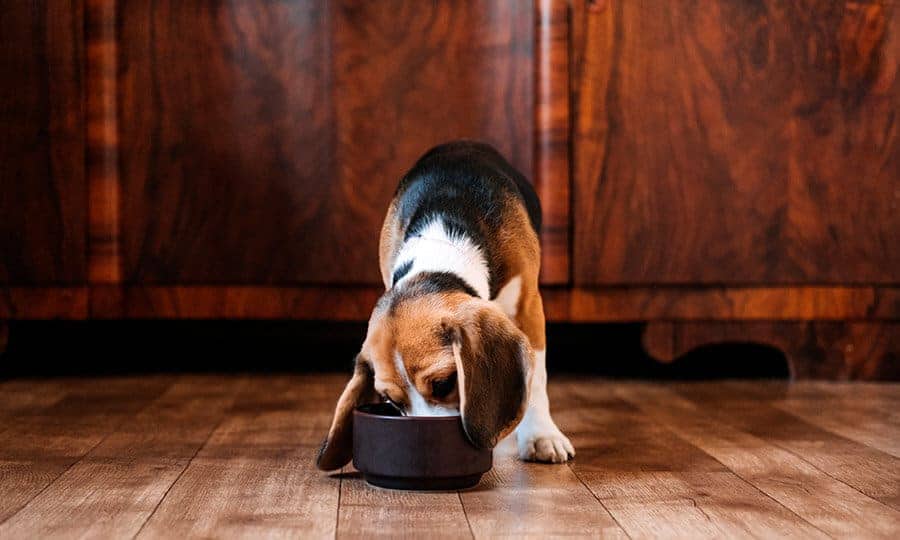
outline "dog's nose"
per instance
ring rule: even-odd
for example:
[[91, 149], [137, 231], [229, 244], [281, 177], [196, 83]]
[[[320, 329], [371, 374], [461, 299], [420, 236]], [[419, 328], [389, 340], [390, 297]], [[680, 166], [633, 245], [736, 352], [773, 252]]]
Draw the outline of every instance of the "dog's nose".
[[390, 406], [395, 409], [400, 416], [406, 416], [406, 413], [404, 409], [390, 398], [389, 396], [385, 395], [381, 395], [382, 401], [386, 404]]

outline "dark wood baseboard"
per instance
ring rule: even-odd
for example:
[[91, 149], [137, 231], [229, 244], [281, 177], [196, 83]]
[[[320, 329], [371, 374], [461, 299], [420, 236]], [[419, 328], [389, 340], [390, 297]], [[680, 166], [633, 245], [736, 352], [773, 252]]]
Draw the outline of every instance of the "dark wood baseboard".
[[699, 347], [724, 343], [756, 343], [775, 346], [785, 354], [793, 379], [833, 379], [900, 380], [900, 323], [882, 322], [799, 321], [727, 321], [689, 322], [657, 322], [648, 324], [643, 337], [644, 346], [648, 353], [659, 361], [669, 362]]
[[[17, 287], [0, 289], [0, 319], [167, 318], [206, 319], [231, 318], [243, 319], [366, 320], [383, 289], [372, 286], [295, 286], [124, 286], [99, 284], [88, 287]], [[900, 321], [900, 287], [860, 286], [725, 287], [703, 288], [676, 287], [634, 288], [546, 288], [542, 291], [548, 321], [581, 323], [667, 321]]]
[[0, 319], [69, 319], [80, 320], [88, 317], [88, 287], [62, 287], [24, 287], [0, 288]]

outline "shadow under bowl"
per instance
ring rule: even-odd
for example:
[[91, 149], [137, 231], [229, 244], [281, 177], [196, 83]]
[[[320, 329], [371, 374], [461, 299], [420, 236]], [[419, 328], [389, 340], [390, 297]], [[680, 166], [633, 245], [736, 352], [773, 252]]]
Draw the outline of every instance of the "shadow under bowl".
[[460, 416], [421, 417], [403, 416], [389, 403], [362, 405], [353, 412], [353, 464], [370, 484], [385, 488], [411, 490], [455, 490], [473, 487], [492, 466], [492, 450], [475, 448], [468, 440], [463, 430]]

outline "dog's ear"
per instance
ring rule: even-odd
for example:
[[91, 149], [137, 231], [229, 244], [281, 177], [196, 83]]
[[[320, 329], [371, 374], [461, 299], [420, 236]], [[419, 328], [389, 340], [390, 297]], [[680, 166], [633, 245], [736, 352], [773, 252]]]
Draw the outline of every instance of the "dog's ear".
[[533, 362], [533, 353], [524, 334], [494, 305], [482, 300], [473, 300], [465, 308], [453, 331], [453, 351], [456, 362], [461, 414], [464, 431], [471, 442], [478, 448], [492, 448], [501, 439], [514, 429], [523, 416], [527, 401]]
[[357, 355], [353, 376], [345, 388], [337, 403], [330, 429], [317, 455], [316, 464], [319, 469], [327, 471], [337, 469], [348, 463], [352, 457], [352, 412], [358, 405], [375, 401], [374, 376], [372, 368], [362, 355]]

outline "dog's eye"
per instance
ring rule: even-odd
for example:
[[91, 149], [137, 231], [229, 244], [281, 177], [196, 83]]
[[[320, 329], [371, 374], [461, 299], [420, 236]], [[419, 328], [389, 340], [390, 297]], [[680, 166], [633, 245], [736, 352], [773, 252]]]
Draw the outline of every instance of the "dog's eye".
[[456, 373], [447, 378], [432, 381], [432, 396], [439, 399], [445, 398], [452, 392], [456, 385]]

